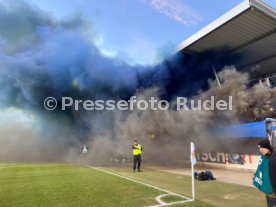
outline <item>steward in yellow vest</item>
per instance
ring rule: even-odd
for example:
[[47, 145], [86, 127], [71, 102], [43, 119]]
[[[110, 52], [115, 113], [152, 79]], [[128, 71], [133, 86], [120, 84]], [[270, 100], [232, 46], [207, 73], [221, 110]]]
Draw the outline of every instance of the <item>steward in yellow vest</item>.
[[134, 143], [132, 147], [133, 153], [133, 171], [135, 172], [137, 166], [138, 172], [141, 172], [141, 168], [140, 170], [142, 160], [141, 158], [142, 150], [143, 150], [141, 145], [139, 144], [137, 140], [134, 140]]

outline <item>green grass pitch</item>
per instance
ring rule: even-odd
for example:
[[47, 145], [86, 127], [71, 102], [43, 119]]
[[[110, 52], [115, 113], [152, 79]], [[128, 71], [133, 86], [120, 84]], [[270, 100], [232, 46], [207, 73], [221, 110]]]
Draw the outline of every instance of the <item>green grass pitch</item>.
[[[0, 164], [0, 207], [53, 207], [113, 207], [122, 207], [124, 206], [128, 207], [156, 205], [155, 197], [165, 193], [158, 190], [103, 172], [84, 166], [61, 164]], [[237, 206], [241, 207], [246, 206], [264, 206], [264, 200], [263, 195], [253, 188], [215, 182], [196, 182], [196, 202], [174, 205], [173, 206], [205, 207], [218, 206]], [[163, 172], [156, 170], [146, 169], [141, 173], [134, 173], [128, 168], [103, 168], [106, 170], [137, 180], [189, 197], [191, 196], [191, 178], [186, 176]], [[177, 201], [180, 199], [171, 195], [163, 198], [165, 202], [172, 202]]]

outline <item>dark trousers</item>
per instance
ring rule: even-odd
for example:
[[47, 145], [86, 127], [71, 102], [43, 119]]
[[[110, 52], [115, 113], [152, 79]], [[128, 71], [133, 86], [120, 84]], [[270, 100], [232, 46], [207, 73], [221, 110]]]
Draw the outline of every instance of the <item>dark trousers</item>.
[[140, 170], [141, 162], [142, 162], [141, 155], [134, 155], [133, 158], [133, 169], [135, 172], [136, 169], [136, 165], [139, 171]]
[[267, 196], [266, 195], [267, 205], [269, 207], [276, 207], [276, 198], [271, 198]]

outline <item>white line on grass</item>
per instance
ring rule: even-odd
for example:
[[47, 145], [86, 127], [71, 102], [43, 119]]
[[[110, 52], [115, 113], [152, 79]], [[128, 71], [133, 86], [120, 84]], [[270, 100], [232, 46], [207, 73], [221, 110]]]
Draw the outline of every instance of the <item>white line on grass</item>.
[[[195, 201], [194, 200], [190, 198], [173, 192], [148, 184], [131, 178], [121, 175], [105, 170], [104, 170], [100, 168], [89, 166], [87, 166], [87, 167], [104, 172], [115, 176], [141, 184], [148, 187], [153, 188], [160, 191], [164, 192], [167, 194], [162, 194], [156, 197], [155, 199], [159, 204], [151, 206], [148, 207], [155, 207], [170, 206], [175, 204], [179, 204], [189, 202]], [[180, 201], [179, 201], [167, 203], [161, 200], [162, 197], [169, 196], [167, 195], [172, 195], [180, 197], [186, 200]]]

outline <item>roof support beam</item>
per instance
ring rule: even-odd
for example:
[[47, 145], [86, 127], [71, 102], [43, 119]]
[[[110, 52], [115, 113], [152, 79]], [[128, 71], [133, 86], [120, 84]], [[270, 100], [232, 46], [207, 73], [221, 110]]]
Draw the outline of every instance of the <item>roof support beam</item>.
[[275, 32], [276, 34], [276, 29], [275, 29], [270, 32], [263, 34], [263, 35], [249, 41], [244, 44], [241, 45], [237, 47], [232, 49], [230, 52], [231, 53], [235, 52], [251, 44], [267, 37], [274, 34]]

